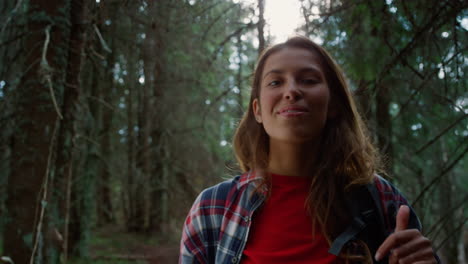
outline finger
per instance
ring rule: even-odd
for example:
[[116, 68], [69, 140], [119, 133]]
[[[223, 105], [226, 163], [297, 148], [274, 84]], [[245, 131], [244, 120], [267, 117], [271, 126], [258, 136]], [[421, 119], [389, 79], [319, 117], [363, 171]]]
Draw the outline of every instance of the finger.
[[404, 252], [408, 254], [403, 255], [399, 250], [400, 248], [395, 249], [391, 251], [389, 258], [389, 264], [412, 264], [418, 262], [436, 263], [436, 260], [434, 256], [433, 249], [430, 247], [425, 247], [423, 248], [414, 250], [409, 252]]
[[397, 247], [416, 237], [421, 235], [418, 229], [410, 229], [408, 230], [407, 230], [396, 232], [387, 237], [383, 243], [381, 244], [376, 253], [375, 257], [377, 261], [378, 261], [389, 253], [392, 249]]
[[436, 259], [434, 257], [434, 260], [426, 261], [418, 261], [411, 264], [436, 264], [438, 263]]
[[413, 253], [408, 255], [403, 258], [398, 258], [397, 256], [398, 262], [398, 264], [412, 264], [416, 262], [425, 261], [427, 261], [427, 263], [435, 263], [436, 261], [433, 252], [432, 248], [424, 248], [424, 249], [416, 251]]
[[389, 259], [388, 264], [398, 264], [399, 259], [398, 258], [396, 255], [392, 254], [393, 252], [391, 251], [388, 259], [388, 261]]
[[402, 244], [396, 248], [395, 247], [392, 251], [392, 255], [394, 255], [398, 257], [398, 259], [404, 259], [411, 255], [416, 256], [418, 256], [418, 252], [425, 252], [427, 251], [433, 255], [432, 244], [431, 246], [431, 241], [418, 232], [419, 234], [415, 235], [414, 238]]
[[408, 223], [409, 219], [410, 211], [409, 207], [405, 205], [401, 205], [399, 209], [397, 214], [396, 221], [396, 225], [395, 232], [404, 230], [408, 227]]

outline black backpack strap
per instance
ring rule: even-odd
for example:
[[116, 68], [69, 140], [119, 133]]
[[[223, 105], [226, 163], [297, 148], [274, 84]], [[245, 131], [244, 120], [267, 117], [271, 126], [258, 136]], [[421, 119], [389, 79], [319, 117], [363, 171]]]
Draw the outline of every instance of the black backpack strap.
[[352, 215], [352, 220], [350, 225], [333, 241], [329, 251], [329, 253], [338, 256], [345, 245], [352, 240], [360, 239], [368, 245], [372, 255], [375, 255], [376, 251], [385, 238], [386, 234], [381, 204], [378, 191], [373, 183], [365, 185], [359, 186], [350, 192], [347, 201], [347, 205]]
[[362, 215], [358, 215], [354, 216], [350, 226], [334, 240], [330, 248], [329, 253], [338, 256], [345, 244], [354, 239], [358, 236], [358, 234], [366, 228], [368, 224], [368, 220], [366, 220], [373, 212], [371, 209], [362, 213]]
[[379, 228], [382, 232], [383, 236], [386, 237], [389, 235], [385, 224], [384, 213], [382, 206], [381, 199], [379, 193], [379, 192], [376, 187], [374, 182], [366, 185], [366, 188], [368, 193], [371, 197], [375, 207], [376, 212], [377, 212]]

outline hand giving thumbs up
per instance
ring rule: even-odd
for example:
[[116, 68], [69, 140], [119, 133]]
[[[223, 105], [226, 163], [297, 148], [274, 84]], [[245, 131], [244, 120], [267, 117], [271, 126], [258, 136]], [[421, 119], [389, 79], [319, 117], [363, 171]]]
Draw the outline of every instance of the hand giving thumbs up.
[[390, 253], [389, 258], [389, 263], [392, 264], [400, 263], [398, 264], [421, 263], [437, 263], [431, 244], [431, 241], [422, 235], [420, 231], [416, 229], [407, 229], [410, 216], [410, 208], [403, 204], [399, 209], [396, 219], [396, 225], [395, 232], [389, 236], [385, 240], [378, 249], [375, 257], [378, 262], [380, 260], [385, 256]]

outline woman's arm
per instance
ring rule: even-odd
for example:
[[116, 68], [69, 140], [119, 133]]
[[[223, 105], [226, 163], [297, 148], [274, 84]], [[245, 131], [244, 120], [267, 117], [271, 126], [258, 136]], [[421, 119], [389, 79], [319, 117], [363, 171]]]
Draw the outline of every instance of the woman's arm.
[[229, 180], [206, 189], [200, 193], [191, 208], [183, 227], [180, 248], [179, 264], [193, 264], [191, 263], [204, 264], [215, 263], [217, 256], [217, 247], [219, 243], [222, 222], [225, 218], [226, 206], [226, 202], [229, 192], [237, 185], [233, 180]]
[[179, 264], [198, 264], [208, 263], [206, 256], [206, 244], [205, 239], [203, 233], [206, 228], [203, 211], [200, 204], [203, 198], [203, 191], [197, 198], [192, 206], [183, 226], [181, 243], [180, 248]]

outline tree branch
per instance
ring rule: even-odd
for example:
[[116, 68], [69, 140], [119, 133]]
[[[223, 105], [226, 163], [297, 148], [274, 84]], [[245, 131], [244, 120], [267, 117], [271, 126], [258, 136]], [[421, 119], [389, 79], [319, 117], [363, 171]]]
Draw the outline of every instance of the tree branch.
[[[439, 18], [443, 12], [446, 6], [437, 9], [437, 11], [420, 30], [415, 33], [413, 37], [386, 65], [383, 69], [378, 75], [377, 80], [381, 80], [383, 76], [387, 75], [391, 70], [397, 63], [398, 61], [403, 59], [405, 55], [411, 51], [419, 40], [423, 37], [424, 33], [430, 30], [434, 31], [444, 23], [445, 19], [438, 21]], [[448, 19], [452, 17], [452, 12], [460, 12], [454, 8], [455, 11], [449, 12], [443, 17]]]
[[440, 137], [446, 133], [456, 125], [463, 120], [468, 117], [468, 114], [465, 114], [461, 116], [451, 124], [444, 129], [437, 135], [432, 139], [430, 140], [416, 151], [415, 153], [416, 155], [418, 154], [437, 141]]
[[442, 171], [438, 176], [434, 177], [428, 185], [426, 185], [417, 197], [414, 202], [413, 205], [416, 205], [419, 201], [430, 188], [435, 184], [447, 173], [451, 170], [452, 170], [455, 165], [461, 160], [468, 151], [468, 145], [461, 154], [448, 166], [444, 169]]
[[230, 39], [236, 36], [241, 33], [242, 33], [243, 30], [248, 29], [255, 26], [255, 24], [253, 23], [249, 23], [242, 27], [238, 28], [238, 29], [229, 35], [219, 44], [217, 49], [213, 54], [209, 64], [210, 67], [216, 59], [218, 55], [222, 49], [226, 44], [226, 43], [230, 41]]
[[21, 5], [23, 0], [18, 0], [18, 3], [17, 1], [16, 5], [12, 11], [3, 24], [0, 34], [0, 37], [3, 37], [4, 32], [6, 28], [11, 21], [11, 20], [14, 15], [18, 10]]
[[112, 51], [107, 44], [103, 38], [98, 27], [97, 27], [95, 23], [93, 26], [96, 33], [104, 50], [109, 53], [113, 52]]
[[202, 118], [202, 124], [198, 126], [186, 128], [183, 129], [170, 131], [171, 134], [180, 133], [185, 133], [190, 132], [196, 129], [203, 129], [205, 126], [206, 119], [209, 111], [211, 107], [212, 107], [225, 96], [229, 94], [229, 92], [231, 92], [233, 88], [230, 87], [217, 96], [209, 106], [203, 111]]
[[[215, 3], [208, 6], [203, 9], [199, 12], [195, 14], [194, 13], [194, 17], [196, 17], [200, 16], [209, 10], [222, 3], [221, 1], [219, 2], [215, 2]], [[237, 5], [235, 4], [231, 4], [231, 7]], [[225, 15], [225, 12], [222, 12], [223, 15]]]
[[[48, 184], [51, 165], [53, 153], [55, 148], [56, 138], [59, 126], [59, 119], [57, 119], [55, 123], [54, 131], [52, 135], [49, 147], [49, 150], [47, 162], [46, 173], [45, 171], [43, 186], [41, 187], [42, 191], [42, 199], [38, 199], [36, 208], [41, 208], [40, 213], [39, 219], [37, 227], [35, 223], [36, 230], [34, 239], [34, 244], [30, 260], [30, 264], [34, 264], [34, 259], [40, 238], [39, 240], [40, 233], [41, 235], [45, 211], [47, 204]], [[36, 215], [37, 217], [37, 212]]]
[[28, 33], [21, 33], [16, 35], [12, 38], [4, 41], [0, 43], [0, 46], [5, 46], [11, 44], [11, 43], [16, 41], [20, 39], [26, 35]]
[[332, 9], [330, 9], [326, 12], [321, 12], [316, 14], [312, 13], [310, 15], [323, 17], [325, 16], [329, 17], [338, 13], [342, 11], [344, 11], [352, 7], [352, 6], [360, 4], [364, 2], [364, 0], [361, 1], [351, 2], [347, 4], [343, 4], [337, 7], [335, 7]]
[[51, 98], [54, 105], [56, 111], [60, 119], [64, 119], [60, 111], [56, 98], [53, 87], [51, 73], [52, 73], [52, 69], [49, 65], [47, 59], [47, 53], [48, 47], [50, 40], [50, 33], [51, 25], [48, 25], [45, 30], [46, 37], [43, 48], [41, 61], [39, 69], [39, 72], [41, 76], [46, 82], [48, 84], [50, 95], [51, 93]]
[[217, 24], [217, 21], [226, 15], [228, 11], [230, 11], [235, 5], [236, 4], [232, 4], [222, 11], [219, 16], [214, 19], [213, 20], [204, 32], [202, 38], [202, 42], [204, 42], [209, 32], [214, 25]]
[[[394, 120], [400, 116], [400, 115], [403, 111], [420, 91], [424, 88], [426, 83], [431, 80], [432, 76], [433, 77], [437, 72], [438, 74], [439, 68], [435, 69], [429, 73], [424, 75], [424, 77], [423, 81], [419, 85], [413, 92], [405, 103], [402, 104], [402, 106], [398, 112], [393, 119]], [[444, 61], [446, 64], [450, 62], [454, 59], [460, 54], [468, 49], [468, 45], [460, 51], [452, 56], [447, 60]]]
[[447, 219], [451, 214], [454, 211], [465, 205], [468, 198], [468, 194], [466, 194], [461, 200], [461, 201], [451, 208], [450, 208], [446, 214], [437, 220], [437, 222], [430, 227], [429, 231], [426, 232], [426, 235], [428, 235], [437, 230], [438, 225], [439, 225]]
[[447, 237], [440, 243], [435, 248], [436, 251], [438, 251], [449, 239], [451, 237], [461, 229], [467, 221], [468, 219], [468, 217], [465, 217], [457, 227], [453, 229], [451, 233], [447, 235]]

